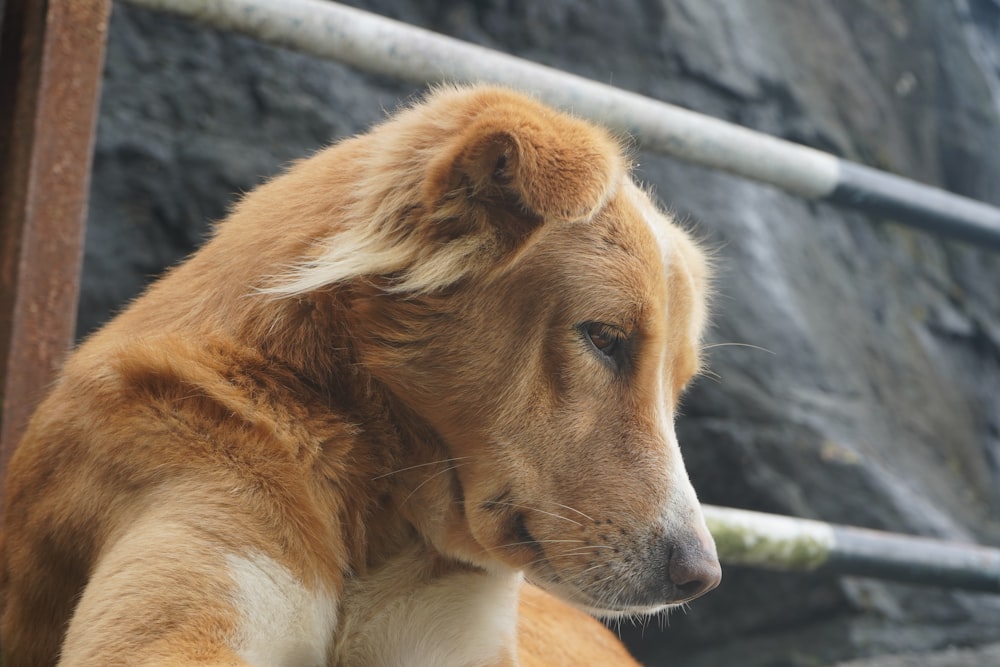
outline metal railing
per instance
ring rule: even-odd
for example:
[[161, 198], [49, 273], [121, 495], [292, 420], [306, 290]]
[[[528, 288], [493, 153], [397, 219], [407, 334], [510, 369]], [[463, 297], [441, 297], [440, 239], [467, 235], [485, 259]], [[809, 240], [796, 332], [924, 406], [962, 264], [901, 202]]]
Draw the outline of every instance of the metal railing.
[[926, 585], [934, 585], [983, 592], [1000, 593], [1000, 549], [889, 532], [833, 524], [817, 521], [715, 506], [702, 506], [709, 528], [715, 538], [720, 556], [724, 562], [781, 571], [812, 572], [870, 577]]
[[[776, 186], [803, 197], [850, 206], [945, 236], [1000, 250], [1000, 212], [998, 208], [700, 114], [355, 9], [319, 0], [126, 0], [132, 4], [186, 16], [220, 29], [239, 31], [274, 44], [345, 62], [363, 70], [417, 82], [490, 81], [524, 89], [544, 100], [633, 136], [644, 148]], [[996, 549], [706, 505], [705, 514], [725, 562], [782, 570], [822, 571], [1000, 593], [1000, 550]], [[32, 287], [14, 280], [14, 287], [4, 284], [4, 308], [16, 314], [18, 306], [8, 292]], [[3, 413], [4, 452], [11, 449], [10, 411]], [[54, 312], [50, 318], [73, 321], [74, 312]], [[7, 0], [7, 7], [29, 5], [32, 0]], [[24, 354], [24, 350], [0, 349], [9, 358]], [[64, 19], [53, 23], [57, 31], [68, 29]], [[87, 0], [93, 7], [102, 7], [108, 0]], [[26, 230], [31, 217], [24, 213], [22, 223]], [[3, 220], [5, 226], [14, 226], [13, 218]]]
[[643, 148], [775, 186], [805, 198], [848, 206], [938, 234], [1000, 250], [1000, 208], [878, 170], [682, 108], [360, 10], [321, 0], [284, 0], [275, 3], [258, 0], [127, 0], [130, 4], [182, 15], [222, 30], [237, 31], [270, 43], [342, 62], [365, 71], [418, 83], [490, 81], [526, 90], [541, 99], [634, 137]]

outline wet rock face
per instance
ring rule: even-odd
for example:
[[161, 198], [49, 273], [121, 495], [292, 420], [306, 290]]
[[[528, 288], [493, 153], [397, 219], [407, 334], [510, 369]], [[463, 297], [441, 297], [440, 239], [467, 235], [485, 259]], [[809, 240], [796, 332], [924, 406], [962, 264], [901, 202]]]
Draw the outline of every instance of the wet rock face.
[[[823, 205], [810, 204], [768, 187], [641, 153], [639, 172], [673, 211], [696, 228], [716, 254], [718, 296], [707, 355], [711, 370], [688, 393], [679, 429], [691, 475], [703, 501], [865, 526], [1000, 543], [1000, 256]], [[479, 1], [371, 0], [352, 4], [730, 120], [1000, 205], [1000, 4], [995, 0], [802, 0], [623, 0]], [[419, 88], [383, 79], [115, 3], [94, 171], [79, 330], [81, 335], [96, 327], [154, 276], [195, 248], [238, 195], [317, 146], [364, 129]], [[722, 588], [669, 619], [669, 629], [621, 630], [649, 664], [816, 665], [886, 653], [921, 652], [1000, 641], [1000, 601], [993, 597], [878, 583], [728, 568]]]

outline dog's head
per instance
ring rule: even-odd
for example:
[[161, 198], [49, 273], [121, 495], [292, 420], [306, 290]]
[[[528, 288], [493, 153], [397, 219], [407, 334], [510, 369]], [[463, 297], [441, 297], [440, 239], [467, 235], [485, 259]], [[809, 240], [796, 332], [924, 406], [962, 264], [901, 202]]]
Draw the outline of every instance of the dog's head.
[[349, 209], [362, 212], [356, 223], [345, 222], [331, 244], [300, 270], [284, 289], [298, 294], [362, 273], [378, 294], [359, 304], [367, 331], [357, 332], [360, 362], [439, 435], [451, 460], [448, 511], [421, 527], [442, 551], [485, 567], [522, 568], [533, 582], [598, 613], [645, 612], [694, 598], [717, 585], [721, 576], [717, 557], [679, 451], [672, 422], [681, 392], [699, 368], [699, 341], [705, 317], [706, 265], [696, 245], [632, 182], [619, 144], [602, 130], [503, 89], [442, 90], [341, 150], [358, 174]]

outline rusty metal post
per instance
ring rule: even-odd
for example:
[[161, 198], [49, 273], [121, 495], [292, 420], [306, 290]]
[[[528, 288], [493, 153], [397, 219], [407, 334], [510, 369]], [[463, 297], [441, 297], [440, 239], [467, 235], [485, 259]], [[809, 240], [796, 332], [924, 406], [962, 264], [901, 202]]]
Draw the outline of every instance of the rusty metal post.
[[0, 383], [0, 486], [10, 453], [20, 437], [28, 419], [73, 340], [81, 265], [84, 225], [110, 0], [6, 0], [0, 42]]

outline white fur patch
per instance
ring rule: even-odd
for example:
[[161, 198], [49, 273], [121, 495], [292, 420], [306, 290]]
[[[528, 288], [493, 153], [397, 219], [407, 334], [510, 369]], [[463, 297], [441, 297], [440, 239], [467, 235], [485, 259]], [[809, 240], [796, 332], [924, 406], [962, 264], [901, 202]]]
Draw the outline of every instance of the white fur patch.
[[[700, 505], [683, 462], [675, 431], [668, 389], [670, 379], [665, 368], [661, 373], [657, 391], [656, 412], [659, 429], [669, 446], [672, 463], [669, 473], [671, 477], [666, 486], [671, 492], [666, 496], [661, 512], [661, 520], [668, 533], [676, 533], [690, 530], [689, 521], [694, 520], [702, 523]], [[670, 218], [658, 209], [651, 196], [635, 186], [629, 190], [633, 202], [647, 224], [658, 244], [665, 271], [669, 269], [672, 255], [677, 252], [671, 237], [674, 232]]]
[[487, 575], [477, 575], [454, 577], [439, 584], [433, 584], [416, 593], [390, 613], [388, 628], [391, 632], [381, 646], [381, 665], [448, 665], [472, 667], [494, 663], [503, 645], [510, 643], [517, 616], [516, 588]]
[[310, 591], [283, 566], [263, 554], [254, 554], [248, 557], [229, 555], [227, 561], [235, 587], [233, 598], [240, 615], [240, 622], [233, 641], [233, 648], [239, 656], [249, 663], [262, 667], [321, 667], [326, 665], [336, 623], [337, 609], [333, 596], [317, 591]]
[[484, 239], [476, 237], [460, 238], [443, 244], [429, 245], [418, 237], [403, 240], [395, 239], [383, 230], [373, 229], [353, 229], [337, 234], [330, 246], [317, 258], [293, 267], [287, 275], [274, 277], [276, 285], [260, 289], [262, 293], [283, 296], [302, 294], [359, 277], [383, 275], [401, 272], [396, 281], [386, 287], [387, 291], [425, 293], [446, 287], [461, 279], [483, 263]]
[[505, 647], [514, 647], [520, 576], [499, 577], [481, 573], [458, 573], [431, 580], [414, 581], [414, 569], [390, 568], [395, 571], [362, 583], [349, 584], [345, 602], [345, 636], [338, 639], [337, 663], [361, 667], [401, 667], [412, 666], [485, 667], [496, 664]]
[[630, 184], [628, 191], [632, 201], [646, 222], [659, 246], [661, 256], [665, 262], [672, 250], [670, 238], [671, 224], [668, 217], [659, 210], [653, 202], [651, 196], [643, 191], [636, 185]]

